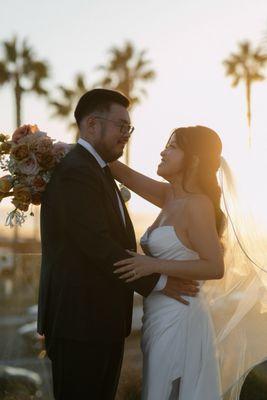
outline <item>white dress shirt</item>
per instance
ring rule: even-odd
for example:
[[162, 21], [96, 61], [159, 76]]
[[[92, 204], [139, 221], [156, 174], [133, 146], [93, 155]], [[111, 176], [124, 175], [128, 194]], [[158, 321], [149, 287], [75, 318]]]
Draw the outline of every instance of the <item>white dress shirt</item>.
[[[93, 155], [101, 167], [102, 168], [103, 168], [108, 165], [107, 164], [101, 157], [90, 143], [85, 140], [81, 138], [79, 138], [77, 143], [84, 147], [87, 150]], [[167, 276], [165, 275], [161, 275], [160, 278], [154, 288], [153, 291], [160, 291], [164, 289], [166, 285], [167, 281]], [[118, 200], [119, 206], [122, 216], [124, 223], [124, 225], [126, 225], [126, 221], [124, 212], [120, 197], [119, 196], [117, 192], [116, 192]]]

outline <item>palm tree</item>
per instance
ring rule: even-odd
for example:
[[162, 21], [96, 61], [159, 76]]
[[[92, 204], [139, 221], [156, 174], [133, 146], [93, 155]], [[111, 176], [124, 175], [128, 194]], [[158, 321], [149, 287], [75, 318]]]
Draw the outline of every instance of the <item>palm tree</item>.
[[15, 99], [16, 119], [16, 127], [21, 126], [21, 110], [22, 96], [26, 93], [32, 92], [41, 95], [47, 96], [47, 90], [42, 85], [44, 80], [49, 77], [49, 68], [47, 63], [36, 58], [32, 48], [28, 45], [26, 40], [22, 41], [21, 46], [18, 42], [16, 36], [12, 40], [3, 42], [4, 58], [0, 62], [0, 86], [10, 82]]
[[[15, 37], [9, 41], [3, 41], [3, 50], [4, 56], [0, 61], [0, 85], [11, 84], [15, 100], [16, 122], [15, 121], [16, 127], [21, 126], [21, 114], [22, 98], [25, 93], [35, 93], [39, 95], [47, 96], [47, 90], [42, 85], [44, 80], [49, 77], [49, 68], [47, 63], [37, 59], [31, 47], [28, 45], [26, 40], [23, 40], [21, 44], [18, 41], [16, 37]], [[13, 241], [14, 253], [16, 252], [18, 237], [18, 229], [15, 224]]]
[[267, 62], [267, 54], [263, 52], [262, 48], [258, 47], [254, 50], [249, 42], [246, 41], [239, 44], [239, 51], [236, 53], [232, 53], [229, 58], [223, 61], [223, 63], [226, 69], [226, 75], [233, 77], [232, 87], [236, 87], [241, 81], [245, 81], [246, 91], [247, 115], [247, 121], [249, 129], [249, 148], [251, 145], [251, 87], [253, 83], [257, 81], [261, 81], [265, 79], [265, 77], [263, 73], [263, 69]]
[[[150, 66], [151, 61], [146, 58], [146, 50], [138, 51], [136, 50], [131, 42], [126, 42], [124, 46], [120, 49], [116, 47], [111, 48], [109, 52], [111, 56], [109, 62], [105, 65], [100, 66], [97, 68], [105, 73], [99, 85], [105, 88], [121, 91], [130, 99], [132, 107], [140, 103], [142, 96], [146, 95], [147, 93], [144, 87], [145, 83], [154, 79], [155, 77], [155, 71]], [[129, 142], [126, 149], [126, 164], [129, 165], [130, 153]]]
[[77, 139], [78, 132], [76, 124], [73, 118], [73, 109], [79, 98], [88, 90], [85, 82], [85, 78], [82, 73], [78, 73], [74, 78], [74, 83], [73, 88], [61, 86], [63, 85], [58, 86], [59, 96], [60, 94], [60, 100], [50, 99], [50, 103], [54, 109], [54, 116], [67, 120], [67, 126], [69, 130], [74, 130], [76, 134]]

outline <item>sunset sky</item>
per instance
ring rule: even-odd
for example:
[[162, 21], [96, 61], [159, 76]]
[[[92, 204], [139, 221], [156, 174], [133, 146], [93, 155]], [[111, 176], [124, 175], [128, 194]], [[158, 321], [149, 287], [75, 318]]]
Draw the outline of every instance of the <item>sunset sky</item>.
[[[12, 0], [2, 2], [0, 20], [0, 40], [10, 39], [15, 33], [20, 38], [27, 38], [39, 57], [50, 62], [52, 79], [46, 85], [53, 91], [58, 84], [71, 85], [76, 72], [85, 72], [89, 86], [100, 76], [94, 68], [108, 60], [108, 50], [113, 46], [122, 46], [126, 40], [132, 41], [138, 50], [147, 49], [147, 55], [158, 76], [154, 81], [145, 85], [149, 96], [133, 111], [132, 121], [136, 128], [132, 144], [132, 166], [154, 177], [160, 153], [171, 131], [174, 127], [201, 124], [209, 126], [219, 132], [224, 144], [224, 154], [233, 164], [238, 158], [245, 163], [247, 159], [242, 158], [246, 151], [247, 132], [245, 114], [245, 90], [242, 84], [236, 89], [231, 89], [230, 78], [226, 78], [222, 62], [232, 52], [236, 52], [238, 42], [248, 39], [255, 46], [262, 44], [267, 34], [267, 0], [141, 0], [136, 1], [120, 0], [105, 1], [101, 0], [63, 0], [59, 1], [49, 0], [43, 2], [36, 0]], [[26, 96], [22, 109], [22, 123], [37, 123], [41, 129], [48, 132], [50, 136], [65, 141], [72, 141], [72, 136], [62, 121], [51, 118], [52, 111], [43, 99], [32, 96]], [[267, 81], [253, 85], [252, 93], [253, 145], [254, 159], [266, 158], [267, 146], [267, 106]], [[0, 131], [12, 132], [14, 125], [14, 109], [10, 86], [0, 87]], [[130, 210], [144, 213], [155, 212], [154, 208], [133, 196]]]

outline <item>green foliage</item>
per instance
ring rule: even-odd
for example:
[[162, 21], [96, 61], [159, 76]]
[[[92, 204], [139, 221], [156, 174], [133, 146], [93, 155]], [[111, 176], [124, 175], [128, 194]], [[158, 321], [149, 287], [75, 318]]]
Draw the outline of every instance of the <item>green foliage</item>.
[[239, 51], [236, 53], [231, 53], [229, 58], [223, 61], [226, 71], [226, 76], [232, 77], [232, 87], [236, 87], [242, 80], [245, 84], [246, 90], [247, 116], [247, 121], [249, 129], [249, 139], [248, 137], [249, 148], [251, 145], [251, 129], [250, 131], [251, 123], [251, 87], [254, 82], [265, 80], [265, 76], [263, 70], [267, 63], [267, 55], [260, 46], [256, 50], [252, 49], [251, 44], [247, 41], [243, 41], [245, 42], [239, 43]]
[[[113, 47], [109, 50], [110, 58], [107, 64], [98, 66], [98, 70], [103, 71], [103, 76], [99, 83], [99, 86], [109, 89], [117, 90], [123, 93], [130, 99], [132, 107], [141, 103], [142, 97], [147, 95], [144, 85], [155, 78], [156, 74], [154, 70], [150, 66], [151, 61], [146, 58], [146, 50], [137, 51], [131, 42], [126, 42], [122, 48]], [[128, 142], [126, 149], [125, 161], [127, 165], [129, 165], [130, 157], [129, 153], [130, 151], [130, 142]]]
[[74, 83], [72, 87], [64, 87], [63, 85], [59, 85], [57, 89], [58, 89], [58, 94], [57, 99], [50, 98], [49, 102], [52, 107], [54, 111], [53, 116], [61, 118], [67, 121], [68, 129], [75, 130], [77, 137], [78, 133], [77, 127], [73, 117], [73, 111], [76, 104], [81, 96], [89, 89], [84, 76], [82, 73], [78, 73], [74, 78]]
[[143, 86], [144, 83], [155, 78], [155, 71], [149, 68], [150, 61], [145, 58], [146, 52], [145, 50], [138, 52], [131, 43], [126, 43], [123, 49], [113, 47], [110, 51], [111, 57], [109, 61], [105, 64], [97, 67], [97, 69], [103, 72], [103, 76], [100, 81], [92, 85], [87, 85], [84, 75], [80, 73], [75, 76], [73, 85], [69, 86], [58, 85], [58, 97], [50, 99], [50, 104], [54, 111], [53, 116], [61, 118], [67, 121], [68, 129], [74, 130], [77, 136], [78, 132], [73, 117], [73, 110], [78, 100], [87, 90], [99, 87], [121, 91], [131, 100], [132, 105], [140, 104], [142, 96], [146, 95], [146, 91]]
[[254, 50], [252, 49], [251, 45], [248, 41], [244, 41], [246, 42], [239, 43], [239, 51], [236, 53], [232, 53], [229, 58], [223, 61], [223, 65], [225, 66], [226, 70], [226, 75], [233, 77], [232, 84], [233, 88], [238, 85], [241, 80], [248, 81], [251, 83], [255, 81], [261, 81], [266, 78], [263, 73], [263, 69], [267, 63], [267, 54], [263, 53], [263, 49], [259, 47]]
[[110, 59], [106, 65], [101, 65], [97, 68], [103, 72], [103, 76], [99, 83], [103, 87], [110, 89], [121, 91], [123, 93], [130, 99], [133, 106], [139, 104], [143, 96], [147, 94], [145, 88], [143, 87], [145, 83], [154, 79], [156, 74], [154, 70], [150, 67], [150, 61], [146, 57], [146, 50], [138, 51], [136, 50], [131, 42], [126, 42], [122, 48], [112, 47], [109, 51]]
[[47, 62], [37, 59], [34, 52], [25, 39], [20, 44], [15, 36], [14, 38], [9, 41], [5, 41], [2, 43], [3, 49], [3, 57], [0, 61], [0, 85], [10, 83], [13, 89], [16, 101], [16, 126], [20, 125], [21, 119], [21, 99], [24, 92], [33, 92], [39, 95], [47, 95], [47, 91], [43, 86], [43, 81], [49, 77], [49, 67]]
[[16, 37], [15, 37], [9, 41], [4, 41], [3, 44], [4, 56], [0, 63], [0, 80], [1, 84], [16, 81], [19, 83], [20, 91], [23, 92], [35, 91], [39, 94], [46, 94], [47, 92], [42, 86], [42, 81], [49, 77], [49, 66], [45, 61], [41, 61], [37, 59], [32, 49], [24, 39], [20, 45]]

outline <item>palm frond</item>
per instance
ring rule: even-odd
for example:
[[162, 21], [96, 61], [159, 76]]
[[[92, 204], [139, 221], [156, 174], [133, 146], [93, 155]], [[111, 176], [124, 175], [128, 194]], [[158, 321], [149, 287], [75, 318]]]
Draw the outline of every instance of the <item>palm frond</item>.
[[250, 76], [250, 77], [252, 81], [262, 81], [266, 78], [265, 77], [264, 75], [257, 72], [253, 74]]
[[251, 46], [249, 42], [248, 41], [244, 41], [239, 43], [240, 53], [246, 56], [250, 54], [251, 52]]
[[249, 41], [245, 41], [238, 44], [239, 48], [239, 53], [231, 53], [228, 59], [223, 61], [226, 71], [226, 76], [232, 76], [233, 78], [232, 86], [237, 86], [241, 79], [245, 81], [249, 77], [250, 82], [262, 80], [265, 78], [261, 71], [263, 67], [267, 64], [267, 54], [263, 52], [261, 47], [256, 48], [254, 51]]
[[4, 62], [0, 62], [0, 84], [2, 85], [8, 82], [10, 77], [10, 76], [5, 63]]
[[75, 79], [76, 81], [76, 86], [78, 90], [78, 91], [82, 92], [86, 92], [86, 88], [84, 75], [80, 73], [78, 74], [77, 74]]
[[232, 80], [231, 86], [234, 87], [238, 86], [239, 83], [241, 79], [241, 76], [237, 75], [233, 77], [233, 82]]
[[[97, 68], [103, 72], [103, 76], [101, 80], [101, 85], [108, 88], [121, 91], [129, 97], [132, 103], [136, 104], [141, 101], [141, 97], [143, 93], [140, 89], [146, 82], [155, 78], [155, 71], [147, 66], [152, 62], [146, 58], [146, 50], [137, 51], [134, 46], [129, 40], [121, 48], [113, 47], [108, 51], [110, 57], [106, 65], [101, 65]], [[139, 92], [139, 95], [135, 94]]]
[[15, 63], [17, 58], [18, 53], [17, 52], [17, 40], [15, 36], [11, 41], [4, 41], [3, 44], [5, 52], [7, 62], [10, 62]]
[[31, 87], [30, 91], [32, 91], [39, 95], [43, 95], [46, 96], [48, 95], [48, 91], [43, 87], [41, 85], [40, 79], [39, 81], [38, 79], [36, 80], [32, 83], [32, 87]]
[[62, 96], [66, 99], [71, 98], [73, 97], [75, 93], [74, 90], [67, 88], [61, 85], [59, 86], [58, 87], [59, 91], [60, 91]]
[[152, 70], [146, 71], [138, 76], [140, 76], [140, 79], [145, 80], [143, 81], [151, 80], [155, 78], [155, 71]]
[[69, 116], [71, 108], [70, 105], [65, 105], [67, 104], [60, 103], [56, 101], [50, 101], [50, 105], [54, 107], [54, 116], [65, 117]]
[[49, 75], [49, 67], [47, 63], [42, 61], [34, 61], [32, 64], [32, 70], [36, 76], [40, 79], [44, 79], [48, 77]]
[[25, 63], [27, 63], [31, 61], [35, 58], [34, 52], [33, 52], [32, 48], [30, 48], [26, 39], [24, 39], [22, 43], [21, 50], [20, 54], [22, 58], [23, 58]]

